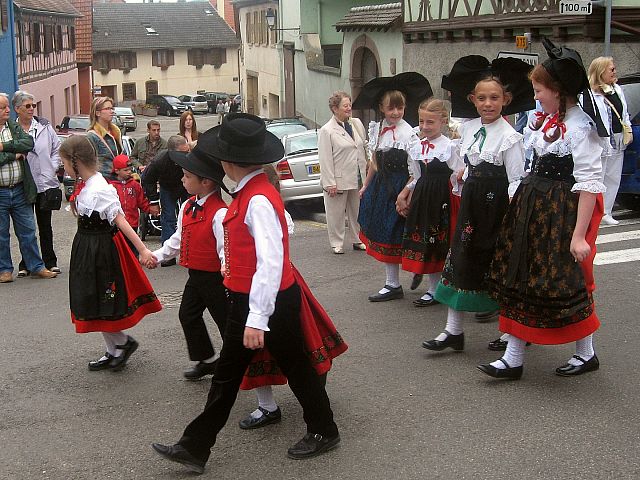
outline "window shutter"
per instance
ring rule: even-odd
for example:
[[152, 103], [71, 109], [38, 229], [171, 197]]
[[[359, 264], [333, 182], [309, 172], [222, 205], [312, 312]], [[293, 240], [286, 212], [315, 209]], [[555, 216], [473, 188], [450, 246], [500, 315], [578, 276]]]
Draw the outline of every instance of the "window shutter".
[[172, 50], [167, 50], [167, 56], [166, 54], [167, 60], [166, 65], [174, 65], [174, 51]]

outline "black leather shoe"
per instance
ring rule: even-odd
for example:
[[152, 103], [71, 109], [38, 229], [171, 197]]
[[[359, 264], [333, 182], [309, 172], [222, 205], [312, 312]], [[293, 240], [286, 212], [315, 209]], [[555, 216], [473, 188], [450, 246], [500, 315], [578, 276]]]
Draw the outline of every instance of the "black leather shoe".
[[206, 462], [198, 459], [192, 455], [182, 446], [178, 444], [168, 446], [156, 443], [152, 443], [153, 450], [165, 459], [182, 464], [191, 471], [199, 474], [203, 473]]
[[440, 303], [432, 297], [430, 299], [426, 300], [422, 298], [419, 298], [413, 301], [413, 305], [416, 307], [423, 307], [432, 306]]
[[103, 357], [97, 360], [90, 361], [87, 368], [91, 371], [96, 371], [103, 370], [111, 368], [110, 362], [114, 358], [110, 353], [106, 352]]
[[368, 297], [368, 300], [372, 302], [382, 302], [391, 300], [395, 299], [399, 299], [404, 297], [402, 286], [397, 287], [395, 288], [387, 285], [383, 288], [390, 290], [383, 294], [377, 293]]
[[430, 350], [436, 351], [440, 351], [445, 349], [449, 347], [457, 351], [462, 351], [464, 348], [464, 333], [457, 335], [453, 335], [446, 331], [444, 332], [447, 336], [446, 340], [441, 341], [434, 339], [426, 341], [422, 343], [423, 348]]
[[410, 290], [416, 290], [420, 284], [421, 284], [423, 279], [423, 275], [421, 274], [414, 274], [410, 287]]
[[275, 411], [271, 412], [261, 407], [257, 408], [262, 412], [262, 416], [258, 418], [253, 417], [251, 414], [239, 422], [240, 428], [245, 430], [254, 429], [260, 428], [272, 423], [278, 423], [281, 419], [281, 411], [279, 406]]
[[582, 362], [582, 364], [577, 366], [572, 365], [568, 363], [556, 369], [555, 373], [560, 376], [573, 376], [580, 375], [586, 373], [590, 371], [594, 371], [599, 369], [599, 361], [596, 355], [595, 355], [590, 359], [586, 361], [581, 357], [577, 355], [573, 355], [573, 359], [574, 358]]
[[126, 345], [117, 345], [116, 348], [124, 351], [120, 356], [112, 358], [110, 363], [111, 371], [118, 371], [122, 370], [125, 366], [129, 358], [137, 349], [139, 345], [137, 341], [128, 335]]
[[332, 437], [326, 437], [319, 434], [307, 433], [303, 438], [288, 450], [288, 456], [293, 459], [297, 460], [311, 458], [317, 456], [334, 448], [340, 443], [340, 438], [339, 434]]
[[495, 378], [517, 380], [521, 378], [523, 371], [523, 366], [514, 367], [510, 367], [507, 362], [500, 358], [499, 360], [505, 365], [506, 369], [500, 369], [495, 367], [490, 364], [483, 364], [476, 366], [479, 370], [488, 375]]
[[216, 360], [210, 363], [199, 362], [190, 368], [184, 371], [183, 376], [190, 380], [198, 380], [207, 375], [213, 375], [217, 364], [219, 360]]
[[488, 349], [492, 351], [505, 351], [507, 347], [508, 342], [499, 338], [495, 340], [488, 343]]

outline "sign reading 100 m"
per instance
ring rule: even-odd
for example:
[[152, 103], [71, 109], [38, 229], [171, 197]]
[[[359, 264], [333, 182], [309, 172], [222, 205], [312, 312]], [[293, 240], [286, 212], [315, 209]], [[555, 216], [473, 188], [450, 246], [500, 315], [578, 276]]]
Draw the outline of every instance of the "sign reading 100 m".
[[565, 15], [590, 15], [592, 12], [592, 4], [590, 0], [560, 0], [559, 5], [559, 13]]

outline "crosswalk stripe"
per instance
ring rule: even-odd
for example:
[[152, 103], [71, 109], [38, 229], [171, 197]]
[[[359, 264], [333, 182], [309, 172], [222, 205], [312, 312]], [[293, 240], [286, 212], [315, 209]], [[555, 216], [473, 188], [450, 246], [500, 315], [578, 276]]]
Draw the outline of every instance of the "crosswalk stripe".
[[599, 235], [596, 240], [596, 244], [600, 245], [601, 244], [638, 239], [640, 239], [640, 230], [632, 230], [634, 231], [620, 232], [616, 233]]
[[621, 209], [617, 210], [613, 210], [613, 215], [615, 216], [619, 216], [628, 214], [633, 213], [637, 213], [632, 210], [626, 209]]
[[621, 219], [617, 225], [607, 225], [601, 224], [600, 226], [601, 230], [603, 228], [609, 228], [619, 226], [631, 225], [640, 224], [640, 218], [633, 218], [629, 219]]
[[616, 251], [601, 252], [597, 253], [594, 261], [594, 265], [603, 265], [636, 261], [640, 261], [640, 248], [632, 248], [634, 249], [614, 250]]

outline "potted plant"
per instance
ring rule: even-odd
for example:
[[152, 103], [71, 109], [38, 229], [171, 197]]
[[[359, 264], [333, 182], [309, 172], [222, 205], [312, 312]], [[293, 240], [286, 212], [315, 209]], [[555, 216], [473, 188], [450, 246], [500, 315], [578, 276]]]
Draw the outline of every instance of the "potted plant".
[[157, 106], [148, 104], [145, 104], [143, 108], [142, 114], [146, 116], [157, 116], [158, 112]]
[[132, 107], [134, 114], [138, 115], [142, 115], [143, 113], [144, 104], [142, 103], [134, 103], [133, 102]]

